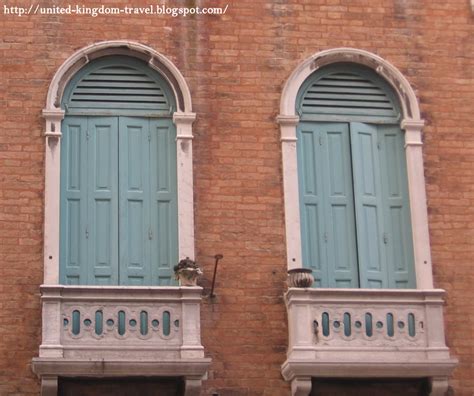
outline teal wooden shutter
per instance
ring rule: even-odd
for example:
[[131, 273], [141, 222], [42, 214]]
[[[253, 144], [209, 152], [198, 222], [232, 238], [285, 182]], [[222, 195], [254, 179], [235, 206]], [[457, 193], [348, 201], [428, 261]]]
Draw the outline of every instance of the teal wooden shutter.
[[150, 119], [150, 166], [153, 171], [150, 175], [150, 189], [151, 197], [150, 208], [151, 228], [153, 236], [153, 242], [151, 246], [152, 274], [153, 283], [159, 285], [168, 285], [174, 282], [172, 277], [173, 267], [178, 260], [178, 223], [177, 200], [177, 185], [176, 130], [170, 119]]
[[388, 277], [388, 288], [416, 288], [414, 269], [414, 259], [408, 190], [406, 163], [403, 133], [398, 126], [377, 126], [378, 130], [380, 153], [380, 163], [383, 199], [383, 209], [385, 228], [385, 245], [387, 261]]
[[88, 123], [87, 143], [88, 151], [87, 161], [88, 185], [88, 208], [86, 236], [87, 240], [88, 262], [88, 284], [109, 285], [117, 284], [118, 280], [118, 184], [117, 175], [118, 153], [118, 119], [114, 117], [90, 117]]
[[60, 221], [60, 281], [64, 284], [80, 284], [87, 283], [87, 244], [86, 237], [87, 215], [87, 144], [86, 140], [87, 124], [87, 119], [82, 117], [69, 117], [62, 123], [63, 136], [61, 140], [61, 187], [60, 210], [61, 214]]
[[376, 126], [360, 123], [351, 123], [351, 141], [353, 168], [354, 192], [356, 213], [357, 239], [359, 261], [360, 287], [380, 288], [388, 287], [388, 277], [384, 241], [386, 237], [383, 218], [384, 214], [383, 205], [383, 195], [381, 181], [377, 130]]
[[111, 56], [89, 62], [67, 83], [61, 103], [67, 114], [63, 124], [61, 167], [61, 217], [60, 276], [61, 282], [71, 284], [113, 284], [152, 285], [173, 283], [172, 268], [178, 259], [176, 140], [176, 131], [170, 117], [176, 106], [171, 88], [162, 76], [142, 61], [119, 56]]
[[361, 287], [410, 288], [415, 287], [414, 261], [405, 154], [403, 132], [396, 126], [377, 126], [358, 123], [351, 123], [352, 155], [354, 171], [354, 185], [357, 225], [357, 234]]
[[140, 118], [120, 117], [120, 260], [120, 284], [143, 285], [149, 284], [168, 285], [172, 283], [172, 267], [177, 261], [177, 198], [176, 175], [176, 147], [174, 129], [170, 119], [152, 120]]
[[348, 124], [344, 123], [301, 123], [299, 128], [298, 159], [300, 194], [301, 227], [303, 259], [304, 265], [313, 269], [317, 286], [328, 287], [357, 287], [358, 283], [353, 199]]
[[120, 153], [119, 159], [120, 197], [120, 284], [140, 285], [151, 284], [151, 245], [153, 238], [151, 228], [150, 205], [150, 132], [148, 119], [138, 118], [120, 117], [119, 136]]
[[117, 173], [118, 126], [116, 117], [68, 117], [63, 124], [63, 131], [61, 166], [61, 215], [60, 280], [67, 284], [97, 284], [101, 285], [116, 284], [118, 279], [118, 226]]
[[321, 135], [320, 145], [322, 149], [323, 161], [322, 173], [324, 184], [324, 193], [327, 199], [325, 203], [324, 211], [326, 228], [324, 237], [326, 246], [329, 278], [329, 287], [358, 287], [357, 251], [356, 246], [356, 233], [352, 184], [352, 172], [350, 148], [349, 123], [323, 123], [318, 125]]
[[305, 123], [301, 122], [298, 127], [298, 140], [297, 151], [299, 182], [300, 213], [301, 231], [302, 255], [303, 265], [312, 269], [315, 280], [315, 286], [322, 287], [328, 287], [328, 268], [323, 236], [325, 227], [324, 220], [324, 214], [325, 198], [323, 190], [323, 184], [321, 172], [317, 171], [322, 168], [322, 162], [321, 150], [319, 144], [319, 134], [314, 123]]

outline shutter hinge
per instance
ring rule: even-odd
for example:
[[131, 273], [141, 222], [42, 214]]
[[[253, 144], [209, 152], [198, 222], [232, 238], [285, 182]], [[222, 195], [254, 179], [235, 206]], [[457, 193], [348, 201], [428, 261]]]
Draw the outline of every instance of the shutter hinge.
[[90, 135], [89, 130], [86, 130], [86, 140], [89, 140]]
[[384, 244], [388, 244], [388, 235], [385, 231], [383, 234], [383, 240]]
[[86, 227], [85, 234], [85, 238], [88, 239], [89, 237], [89, 232], [88, 227]]
[[150, 241], [151, 240], [153, 239], [153, 232], [150, 226], [148, 233], [148, 237]]
[[150, 143], [151, 139], [151, 133], [152, 132], [148, 131], [148, 140]]
[[323, 137], [321, 136], [319, 136], [319, 145], [321, 145], [322, 147], [323, 143]]
[[326, 232], [324, 232], [324, 237], [323, 235], [324, 239], [324, 242], [327, 243], [328, 241], [328, 233]]
[[378, 150], [381, 150], [381, 143], [379, 142], [377, 142], [377, 146]]

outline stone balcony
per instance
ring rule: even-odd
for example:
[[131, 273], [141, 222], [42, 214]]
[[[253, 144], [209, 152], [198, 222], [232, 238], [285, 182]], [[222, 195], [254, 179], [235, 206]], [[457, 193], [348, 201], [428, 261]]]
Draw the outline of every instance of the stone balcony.
[[198, 287], [59, 286], [41, 286], [43, 313], [42, 341], [39, 356], [33, 360], [33, 369], [42, 379], [42, 396], [57, 395], [58, 377], [180, 377], [185, 380], [186, 395], [199, 395], [202, 380], [210, 364], [210, 359], [204, 357], [204, 350], [200, 338], [200, 305], [202, 288]]
[[286, 362], [281, 366], [284, 379], [292, 382], [292, 395], [306, 396], [310, 393], [312, 378], [430, 378], [432, 395], [444, 395], [448, 387], [447, 379], [458, 361], [451, 358], [445, 342], [443, 315], [443, 290], [313, 289], [290, 288], [285, 297], [288, 315], [289, 335], [289, 345]]

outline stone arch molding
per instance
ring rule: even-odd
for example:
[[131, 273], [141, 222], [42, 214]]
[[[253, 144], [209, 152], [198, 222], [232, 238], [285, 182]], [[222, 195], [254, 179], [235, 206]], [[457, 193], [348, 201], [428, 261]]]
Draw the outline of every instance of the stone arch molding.
[[44, 284], [59, 284], [59, 232], [60, 164], [60, 152], [61, 122], [64, 118], [65, 112], [60, 105], [65, 88], [70, 80], [82, 67], [95, 60], [105, 56], [120, 55], [138, 59], [146, 62], [150, 68], [156, 70], [168, 83], [173, 93], [177, 108], [173, 115], [173, 120], [177, 130], [177, 157], [178, 221], [178, 249], [180, 258], [189, 257], [194, 259], [194, 226], [193, 203], [192, 148], [192, 125], [196, 117], [192, 110], [191, 94], [185, 79], [177, 67], [166, 57], [150, 47], [131, 41], [120, 40], [99, 42], [85, 47], [72, 54], [57, 70], [50, 84], [46, 100], [46, 105], [42, 113], [46, 123], [44, 133], [46, 140], [45, 167], [45, 208], [44, 231]]
[[398, 97], [403, 112], [404, 120], [408, 120], [422, 122], [417, 98], [413, 89], [408, 81], [398, 69], [390, 63], [377, 55], [364, 50], [349, 48], [337, 48], [323, 51], [315, 54], [298, 65], [287, 81], [282, 92], [280, 111], [280, 115], [295, 116], [296, 103], [296, 99], [299, 89], [305, 80], [314, 72], [320, 68], [327, 65], [337, 63], [344, 62], [362, 65], [370, 68], [374, 70], [391, 85]]
[[342, 62], [365, 66], [373, 70], [388, 82], [393, 89], [399, 101], [402, 112], [401, 128], [405, 131], [405, 143], [413, 240], [415, 260], [416, 281], [418, 289], [433, 289], [433, 283], [424, 174], [423, 169], [422, 142], [421, 136], [424, 122], [421, 118], [418, 100], [413, 89], [408, 81], [398, 69], [390, 63], [377, 55], [364, 50], [351, 48], [335, 48], [316, 53], [299, 64], [285, 83], [282, 93], [280, 105], [280, 113], [277, 117], [281, 133], [283, 169], [285, 208], [285, 219], [288, 269], [302, 267], [298, 181], [296, 146], [297, 137], [296, 130], [299, 121], [299, 117], [296, 112], [296, 101], [299, 90], [306, 79], [314, 72], [324, 66]]
[[87, 64], [96, 59], [104, 56], [117, 55], [122, 55], [140, 59], [148, 63], [149, 67], [159, 72], [169, 84], [174, 93], [179, 112], [192, 112], [192, 104], [190, 91], [184, 78], [179, 70], [168, 58], [151, 48], [142, 44], [134, 42], [117, 40], [119, 41], [106, 41], [93, 44], [83, 48], [77, 51], [64, 62], [57, 71], [51, 82], [48, 92], [45, 111], [59, 109], [62, 95], [67, 84], [77, 71]]

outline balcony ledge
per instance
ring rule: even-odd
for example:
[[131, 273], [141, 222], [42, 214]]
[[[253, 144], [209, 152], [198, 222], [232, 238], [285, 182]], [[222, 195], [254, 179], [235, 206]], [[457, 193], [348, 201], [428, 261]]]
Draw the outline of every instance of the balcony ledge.
[[41, 378], [42, 386], [41, 396], [57, 396], [58, 377], [180, 377], [184, 379], [186, 396], [199, 395], [202, 381], [212, 360], [204, 357], [204, 349], [201, 344], [200, 319], [201, 287], [151, 287], [42, 285], [41, 289], [42, 297], [42, 341], [38, 357], [32, 360], [32, 369]]
[[202, 378], [206, 373], [211, 361], [209, 358], [193, 359], [183, 359], [160, 361], [114, 360], [85, 360], [58, 358], [34, 358], [32, 362], [32, 368], [34, 373], [41, 377], [46, 376], [69, 377], [131, 377], [135, 376], [146, 377], [195, 377]]
[[288, 313], [289, 341], [287, 359], [281, 368], [283, 378], [292, 383], [292, 395], [297, 396], [306, 396], [311, 392], [311, 378], [429, 378], [432, 385], [431, 395], [444, 395], [448, 386], [448, 378], [458, 363], [456, 359], [450, 357], [448, 348], [445, 343], [443, 315], [442, 308], [444, 291], [439, 289], [421, 290], [329, 289], [290, 288], [284, 297]]
[[450, 360], [430, 361], [428, 365], [426, 360], [418, 361], [401, 362], [360, 361], [356, 362], [328, 361], [323, 362], [310, 360], [287, 360], [282, 366], [282, 374], [285, 380], [290, 381], [297, 377], [341, 378], [420, 378], [449, 376], [457, 364], [457, 359], [448, 359]]

